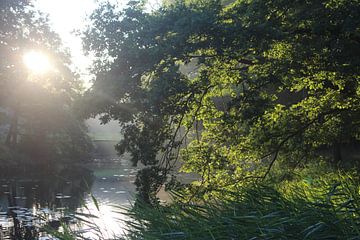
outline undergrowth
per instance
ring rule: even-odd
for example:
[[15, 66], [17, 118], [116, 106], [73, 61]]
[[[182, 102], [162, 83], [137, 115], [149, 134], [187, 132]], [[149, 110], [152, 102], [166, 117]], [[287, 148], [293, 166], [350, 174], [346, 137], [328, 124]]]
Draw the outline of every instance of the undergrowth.
[[131, 239], [245, 239], [360, 239], [360, 223], [359, 219], [360, 213], [359, 185], [358, 180], [350, 174], [338, 173], [340, 174], [330, 174], [316, 178], [304, 178], [296, 181], [286, 182], [276, 185], [255, 184], [247, 186], [232, 194], [230, 200], [213, 199], [199, 203], [176, 201], [170, 205], [151, 207], [145, 204], [139, 204], [129, 212], [132, 220], [127, 222], [130, 231], [127, 238]]

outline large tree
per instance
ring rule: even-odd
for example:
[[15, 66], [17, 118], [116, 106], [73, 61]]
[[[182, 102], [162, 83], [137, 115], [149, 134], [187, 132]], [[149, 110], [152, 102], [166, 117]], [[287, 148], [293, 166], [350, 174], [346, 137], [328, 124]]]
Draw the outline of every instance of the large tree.
[[[78, 77], [71, 69], [70, 53], [62, 46], [60, 38], [51, 28], [47, 17], [33, 7], [29, 1], [21, 0], [3, 0], [0, 4], [0, 52], [1, 56], [0, 63], [0, 106], [9, 118], [1, 123], [9, 127], [4, 140], [6, 145], [14, 149], [23, 150], [29, 155], [40, 161], [46, 161], [59, 155], [64, 158], [77, 157], [89, 149], [89, 142], [86, 137], [82, 120], [75, 115], [72, 109], [73, 103], [80, 93], [81, 89], [81, 83]], [[50, 62], [51, 67], [47, 73], [37, 73], [27, 68], [24, 63], [24, 56], [32, 51], [46, 55]], [[36, 59], [29, 59], [35, 62]], [[83, 147], [82, 151], [79, 146]]]
[[148, 167], [140, 172], [137, 179], [138, 189], [144, 199], [151, 200], [153, 194], [167, 180], [179, 157], [184, 161], [183, 170], [200, 174], [201, 180], [198, 185], [203, 192], [236, 187], [247, 179], [265, 178], [275, 163], [293, 167], [317, 155], [324, 149], [334, 148], [333, 162], [341, 162], [341, 145], [359, 141], [360, 99], [359, 75], [360, 59], [360, 3], [355, 0], [336, 1], [332, 0], [313, 1], [257, 0], [246, 1], [240, 0], [225, 6], [219, 1], [210, 0], [206, 1], [179, 1], [150, 13], [145, 10], [142, 2], [131, 1], [126, 9], [121, 10], [107, 3], [100, 6], [91, 16], [92, 22], [84, 35], [85, 48], [96, 55], [94, 67], [96, 79], [86, 98], [91, 107], [87, 111], [93, 114], [102, 114], [104, 122], [114, 118], [119, 121], [123, 130], [124, 138], [117, 146], [119, 153], [131, 152], [134, 165], [140, 162]]

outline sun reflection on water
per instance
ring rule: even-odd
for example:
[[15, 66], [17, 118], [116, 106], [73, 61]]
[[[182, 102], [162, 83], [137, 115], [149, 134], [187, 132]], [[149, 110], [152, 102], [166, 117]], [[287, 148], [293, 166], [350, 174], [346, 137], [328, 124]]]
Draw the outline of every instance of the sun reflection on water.
[[[95, 216], [91, 218], [91, 224], [84, 224], [86, 228], [83, 228], [83, 237], [91, 239], [114, 239], [114, 238], [123, 236], [127, 233], [125, 221], [130, 219], [125, 215], [123, 208], [124, 208], [124, 204], [122, 204], [121, 208], [116, 206], [107, 201], [102, 202], [98, 203], [99, 211], [94, 201], [88, 200], [86, 204], [86, 207], [82, 209], [84, 214], [90, 214]], [[128, 205], [130, 208], [130, 200]]]

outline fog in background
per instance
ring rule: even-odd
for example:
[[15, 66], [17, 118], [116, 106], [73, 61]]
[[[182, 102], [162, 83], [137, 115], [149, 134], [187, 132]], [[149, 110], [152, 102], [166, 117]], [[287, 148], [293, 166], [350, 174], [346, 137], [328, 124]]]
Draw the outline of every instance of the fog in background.
[[117, 121], [110, 121], [109, 123], [105, 124], [101, 124], [101, 121], [97, 118], [92, 118], [85, 121], [88, 128], [88, 133], [92, 140], [109, 140], [118, 141], [122, 139], [122, 135], [120, 133], [120, 127]]

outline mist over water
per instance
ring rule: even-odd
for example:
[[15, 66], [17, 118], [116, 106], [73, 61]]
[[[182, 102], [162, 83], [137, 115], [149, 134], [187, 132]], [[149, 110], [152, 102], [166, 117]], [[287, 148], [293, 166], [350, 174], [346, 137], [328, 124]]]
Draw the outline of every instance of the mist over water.
[[115, 121], [111, 120], [109, 123], [105, 124], [101, 124], [101, 122], [98, 117], [95, 118], [93, 118], [86, 120], [86, 124], [88, 128], [88, 133], [92, 140], [107, 140], [118, 141], [123, 138], [120, 132], [121, 129], [117, 121]]

